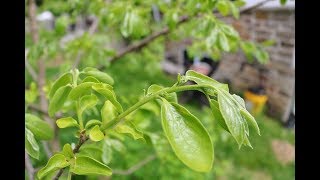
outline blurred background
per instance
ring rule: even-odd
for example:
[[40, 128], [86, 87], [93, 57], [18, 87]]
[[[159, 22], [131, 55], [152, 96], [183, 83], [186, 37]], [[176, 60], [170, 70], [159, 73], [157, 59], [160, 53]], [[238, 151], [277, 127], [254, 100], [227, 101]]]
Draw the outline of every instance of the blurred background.
[[[112, 152], [112, 159], [108, 165], [113, 169], [113, 177], [81, 176], [74, 176], [74, 179], [197, 179], [236, 179], [283, 180], [295, 178], [295, 68], [295, 2], [288, 0], [284, 6], [278, 1], [245, 0], [246, 4], [239, 9], [244, 9], [259, 5], [253, 9], [241, 12], [239, 20], [227, 15], [219, 19], [233, 26], [239, 33], [242, 39], [260, 43], [269, 40], [273, 44], [265, 49], [269, 54], [269, 63], [261, 63], [257, 61], [250, 61], [241, 50], [233, 53], [221, 53], [219, 58], [209, 53], [203, 52], [195, 55], [190, 48], [195, 40], [191, 33], [186, 35], [185, 29], [175, 25], [170, 35], [164, 32], [157, 34], [157, 29], [161, 29], [161, 21], [165, 18], [165, 14], [160, 7], [150, 1], [149, 11], [150, 17], [150, 29], [146, 28], [149, 24], [140, 23], [136, 34], [130, 37], [125, 37], [123, 30], [108, 28], [121, 23], [107, 15], [109, 11], [99, 7], [99, 3], [113, 3], [113, 1], [41, 0], [32, 1], [36, 7], [33, 13], [30, 2], [26, 1], [25, 29], [26, 69], [25, 83], [26, 89], [26, 108], [35, 114], [43, 115], [44, 108], [41, 104], [41, 91], [45, 94], [50, 90], [50, 86], [59, 75], [73, 67], [83, 68], [89, 66], [101, 68], [115, 79], [114, 89], [125, 109], [136, 102], [143, 94], [143, 90], [154, 84], [170, 86], [175, 82], [178, 73], [183, 74], [188, 70], [192, 69], [207, 75], [221, 82], [228, 83], [231, 92], [238, 94], [245, 99], [247, 109], [255, 116], [260, 128], [262, 136], [251, 133], [250, 138], [253, 149], [246, 147], [239, 149], [234, 139], [217, 124], [212, 118], [211, 111], [204, 96], [196, 92], [179, 93], [179, 102], [198, 117], [208, 130], [213, 140], [215, 148], [215, 158], [212, 171], [207, 173], [200, 173], [193, 171], [180, 162], [175, 155], [161, 132], [161, 125], [158, 111], [150, 108], [140, 110], [134, 117], [138, 127], [148, 131], [159, 132], [156, 147], [125, 137]], [[57, 147], [62, 147], [64, 143], [76, 142], [76, 138], [68, 136], [74, 129], [56, 129]], [[44, 166], [48, 159], [45, 145], [42, 144], [40, 161], [31, 158], [32, 165], [36, 170]], [[120, 4], [115, 11], [122, 12], [126, 8], [125, 4]], [[150, 35], [158, 37], [144, 43], [145, 38], [150, 38]], [[41, 69], [40, 61], [44, 61], [45, 67]], [[45, 78], [38, 83], [42, 72]], [[37, 23], [37, 30], [33, 28], [33, 23]], [[34, 14], [33, 21], [30, 17], [30, 12]], [[34, 38], [34, 31], [37, 31], [38, 36]]]

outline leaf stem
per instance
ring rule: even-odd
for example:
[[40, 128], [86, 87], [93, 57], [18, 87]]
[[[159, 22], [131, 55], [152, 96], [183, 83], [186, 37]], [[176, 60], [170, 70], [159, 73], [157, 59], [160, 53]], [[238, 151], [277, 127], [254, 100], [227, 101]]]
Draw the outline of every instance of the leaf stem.
[[108, 123], [104, 125], [101, 126], [101, 130], [103, 131], [107, 129], [107, 128], [111, 128], [116, 126], [123, 121], [123, 118], [129, 114], [136, 110], [141, 106], [150, 101], [155, 99], [160, 96], [164, 93], [168, 93], [184, 91], [191, 90], [199, 90], [202, 88], [211, 88], [211, 86], [205, 85], [186, 85], [182, 86], [175, 86], [164, 88], [161, 90], [153, 94], [148, 95], [122, 113], [114, 119]]

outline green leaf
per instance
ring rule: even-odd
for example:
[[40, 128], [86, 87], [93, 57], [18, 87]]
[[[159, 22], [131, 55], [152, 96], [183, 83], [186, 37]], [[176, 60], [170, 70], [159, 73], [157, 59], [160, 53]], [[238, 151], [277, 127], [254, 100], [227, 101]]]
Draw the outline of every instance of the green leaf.
[[240, 15], [238, 7], [234, 4], [232, 2], [228, 1], [229, 3], [229, 7], [231, 10], [232, 15], [237, 19], [239, 19], [239, 15]]
[[56, 121], [57, 126], [60, 128], [75, 127], [79, 127], [79, 125], [75, 119], [71, 117], [63, 117], [65, 118], [61, 118]]
[[71, 145], [67, 143], [67, 145], [66, 143], [63, 147], [62, 154], [68, 159], [75, 157], [74, 156], [74, 155]]
[[265, 47], [269, 47], [274, 45], [276, 42], [275, 40], [267, 40], [260, 43], [260, 44]]
[[209, 172], [212, 166], [214, 158], [214, 152], [213, 145], [211, 141], [210, 137], [207, 131], [198, 119], [194, 116], [186, 109], [180, 105], [176, 103], [170, 103], [164, 99], [163, 100], [161, 109], [161, 113], [162, 125], [163, 129], [173, 150], [179, 159], [186, 165], [192, 169], [196, 171], [203, 172]]
[[221, 113], [230, 132], [237, 142], [240, 148], [243, 143], [245, 138], [246, 138], [245, 129], [245, 121], [242, 117], [240, 113], [240, 111], [237, 104], [236, 105], [237, 101], [233, 99], [233, 96], [232, 96], [227, 92], [223, 90], [219, 90], [218, 93], [218, 98], [219, 108]]
[[124, 112], [123, 111], [121, 104], [117, 101], [114, 91], [107, 88], [102, 88], [101, 84], [96, 84], [92, 86], [93, 89], [102, 95], [107, 99], [112, 102], [112, 104], [116, 107], [118, 112], [120, 113]]
[[115, 131], [119, 133], [129, 134], [131, 135], [133, 139], [137, 140], [138, 139], [142, 139], [144, 142], [144, 136], [142, 132], [136, 128], [134, 124], [133, 123], [129, 121], [125, 121], [125, 122], [120, 124], [115, 127]]
[[83, 83], [82, 83], [77, 86], [70, 91], [69, 98], [72, 100], [77, 100], [83, 96], [86, 95], [91, 94], [91, 87], [96, 83], [90, 82], [85, 82]]
[[209, 50], [211, 48], [216, 44], [218, 35], [218, 31], [215, 27], [211, 32], [210, 34], [206, 39], [206, 45]]
[[90, 95], [85, 95], [81, 97], [80, 102], [80, 110], [81, 114], [87, 109], [93, 108], [98, 102], [98, 99], [96, 95], [92, 94]]
[[35, 82], [31, 82], [30, 87], [30, 89], [25, 91], [25, 101], [28, 103], [32, 103], [36, 101], [34, 100], [36, 100], [38, 96], [38, 92], [36, 83]]
[[101, 121], [97, 120], [90, 120], [86, 123], [85, 128], [86, 129], [88, 129], [96, 125], [100, 125], [99, 126], [101, 125]]
[[234, 0], [234, 4], [238, 7], [241, 7], [245, 5], [247, 3], [245, 1], [241, 0], [236, 0], [235, 2]]
[[92, 76], [88, 76], [84, 79], [83, 79], [82, 83], [86, 82], [90, 82], [99, 83], [101, 82]]
[[232, 38], [237, 39], [239, 38], [239, 34], [232, 26], [224, 24], [220, 24], [219, 26], [220, 27], [224, 34]]
[[100, 141], [104, 138], [104, 134], [103, 133], [100, 129], [99, 125], [95, 125], [90, 131], [89, 136], [92, 141], [96, 141], [96, 142]]
[[188, 70], [185, 76], [187, 80], [190, 80], [195, 82], [200, 85], [208, 85], [213, 87], [213, 89], [206, 89], [206, 91], [208, 91], [212, 95], [216, 93], [214, 88], [223, 89], [227, 91], [229, 90], [227, 84], [223, 84], [215, 80], [214, 79], [202, 74], [197, 72], [193, 70]]
[[26, 128], [25, 131], [25, 149], [28, 154], [32, 157], [36, 159], [39, 159], [40, 152], [39, 150], [39, 146], [36, 140], [35, 139], [33, 134], [30, 130]]
[[34, 115], [26, 113], [25, 116], [26, 126], [34, 135], [36, 139], [43, 140], [48, 140], [52, 139], [54, 135], [54, 131], [53, 130], [48, 123]]
[[256, 57], [260, 63], [264, 64], [268, 62], [269, 58], [269, 56], [267, 52], [261, 49], [258, 49], [255, 53]]
[[105, 140], [103, 143], [102, 148], [102, 162], [106, 164], [109, 164], [111, 162], [112, 158], [112, 154], [111, 143], [110, 144], [109, 140]]
[[282, 6], [286, 4], [287, 0], [280, 0], [280, 2]]
[[75, 158], [75, 162], [74, 164], [71, 168], [70, 170], [74, 173], [80, 175], [98, 175], [111, 176], [112, 174], [112, 170], [106, 165], [90, 157], [84, 156], [78, 156]]
[[224, 16], [227, 16], [229, 13], [229, 7], [227, 2], [223, 0], [224, 1], [219, 0], [221, 1], [218, 1], [217, 6], [218, 11]]
[[235, 94], [232, 95], [233, 97], [238, 103], [241, 107], [245, 108], [245, 101], [243, 100], [244, 99], [239, 96]]
[[88, 76], [92, 76], [98, 80], [104, 83], [106, 83], [112, 85], [114, 84], [114, 81], [112, 77], [111, 76], [104, 72], [99, 71], [98, 69], [92, 68], [87, 68], [83, 69], [83, 74], [84, 74]]
[[213, 115], [215, 120], [217, 120], [219, 124], [222, 128], [228, 132], [230, 132], [221, 113], [219, 107], [219, 105], [217, 101], [213, 99], [210, 100], [210, 105], [212, 112]]
[[62, 154], [56, 154], [52, 156], [47, 163], [46, 166], [40, 169], [37, 174], [38, 178], [41, 179], [45, 177], [48, 174], [59, 169], [69, 166], [70, 164], [67, 160], [65, 156]]
[[[166, 93], [160, 94], [170, 102], [177, 102], [177, 95], [174, 91], [173, 93]], [[164, 87], [161, 86], [156, 84], [152, 84], [149, 88], [148, 87], [147, 94], [153, 94], [163, 89]]]
[[117, 116], [118, 114], [116, 107], [110, 102], [112, 101], [106, 100], [101, 110], [102, 123], [103, 122], [105, 124], [109, 122]]
[[257, 134], [261, 136], [259, 127], [254, 117], [245, 109], [241, 108], [240, 111], [241, 114], [243, 118], [245, 118], [247, 121], [248, 122], [253, 126], [257, 133]]
[[72, 75], [69, 71], [68, 73], [66, 73], [59, 77], [53, 84], [50, 90], [49, 97], [51, 99], [52, 99], [57, 90], [61, 87], [65, 86], [70, 83], [72, 82]]
[[132, 23], [130, 22], [131, 20], [131, 11], [130, 13], [129, 11], [125, 13], [124, 19], [120, 28], [120, 30], [121, 34], [125, 37], [129, 37], [132, 32]]
[[52, 117], [57, 111], [61, 109], [67, 99], [68, 96], [71, 90], [72, 89], [70, 85], [65, 85], [67, 86], [60, 87], [53, 96], [50, 102], [48, 109], [49, 116], [51, 116]]
[[218, 34], [218, 44], [221, 50], [228, 52], [230, 51], [230, 48], [228, 40], [225, 34], [220, 32]]

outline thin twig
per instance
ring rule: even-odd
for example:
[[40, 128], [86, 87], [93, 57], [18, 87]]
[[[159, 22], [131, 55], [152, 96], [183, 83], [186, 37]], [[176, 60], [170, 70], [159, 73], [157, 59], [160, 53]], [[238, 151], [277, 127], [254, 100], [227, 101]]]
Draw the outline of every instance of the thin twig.
[[[80, 134], [79, 142], [78, 143], [74, 149], [73, 148], [73, 153], [75, 154], [79, 152], [80, 147], [89, 139], [89, 137], [85, 135], [85, 131], [82, 131]], [[59, 171], [54, 178], [54, 180], [58, 180], [63, 173], [63, 172], [65, 168], [60, 169]]]
[[27, 70], [31, 76], [34, 81], [37, 81], [38, 77], [37, 78], [37, 74], [29, 62], [27, 58], [28, 50], [26, 50], [25, 53], [25, 65]]
[[126, 170], [113, 170], [113, 174], [124, 175], [129, 175], [136, 171], [142, 167], [156, 158], [156, 155], [151, 155], [149, 156], [143, 160]]
[[29, 156], [25, 150], [25, 166], [28, 173], [29, 179], [29, 180], [33, 180], [34, 178], [34, 173], [35, 171], [33, 167], [30, 159]]

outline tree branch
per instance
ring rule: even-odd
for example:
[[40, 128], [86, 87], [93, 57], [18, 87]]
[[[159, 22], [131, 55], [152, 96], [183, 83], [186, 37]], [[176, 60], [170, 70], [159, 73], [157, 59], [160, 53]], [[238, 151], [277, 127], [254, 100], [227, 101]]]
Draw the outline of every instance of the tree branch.
[[30, 159], [29, 156], [25, 150], [25, 166], [27, 170], [28, 174], [30, 180], [33, 180], [34, 178], [34, 173], [35, 171], [33, 167]]
[[[170, 33], [170, 31], [168, 27], [166, 27], [161, 30], [153, 33], [149, 36], [143, 39], [137, 43], [130, 45], [125, 48], [121, 50], [114, 56], [108, 61], [113, 62], [117, 60], [127, 54], [134, 51], [139, 50], [147, 45], [159, 37], [163, 36], [169, 33]], [[265, 0], [245, 9], [240, 10], [240, 13], [246, 13], [263, 5], [272, 0]], [[177, 25], [178, 26], [184, 23], [184, 22], [188, 22], [191, 18], [188, 16], [182, 16], [178, 22]], [[107, 67], [104, 65], [102, 65], [97, 68], [101, 70], [102, 70]], [[217, 15], [219, 16], [217, 17], [223, 17], [221, 16]]]
[[27, 58], [28, 51], [26, 49], [25, 54], [25, 65], [27, 70], [31, 76], [34, 81], [37, 81], [38, 77], [37, 78], [37, 74], [33, 68], [30, 64]]
[[[79, 152], [80, 147], [90, 138], [85, 135], [85, 131], [82, 131], [80, 134], [79, 142], [78, 143], [74, 149], [73, 148], [73, 153], [75, 154]], [[60, 169], [59, 171], [53, 179], [56, 180], [58, 180], [63, 173], [63, 172], [65, 168]]]
[[149, 156], [135, 165], [126, 170], [113, 170], [113, 174], [125, 175], [129, 175], [136, 171], [142, 167], [156, 158], [156, 155], [151, 155]]

